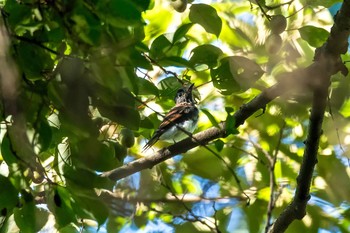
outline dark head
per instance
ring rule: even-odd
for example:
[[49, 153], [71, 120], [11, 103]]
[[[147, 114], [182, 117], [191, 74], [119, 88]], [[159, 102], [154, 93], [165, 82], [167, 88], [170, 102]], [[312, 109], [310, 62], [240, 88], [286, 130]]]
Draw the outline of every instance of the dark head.
[[187, 88], [183, 87], [178, 90], [174, 100], [176, 104], [185, 102], [190, 103], [194, 103], [193, 96], [192, 97], [192, 92], [194, 84], [192, 84]]

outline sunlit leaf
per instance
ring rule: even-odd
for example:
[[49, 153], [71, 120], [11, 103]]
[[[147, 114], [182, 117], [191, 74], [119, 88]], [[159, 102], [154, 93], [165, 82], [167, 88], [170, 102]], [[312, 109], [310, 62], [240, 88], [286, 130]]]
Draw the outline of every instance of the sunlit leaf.
[[341, 115], [347, 118], [348, 117], [350, 117], [350, 99], [346, 99], [348, 100], [345, 100], [339, 111]]
[[35, 229], [35, 206], [33, 202], [28, 202], [30, 203], [25, 203], [22, 207], [14, 209], [14, 216], [16, 224], [23, 232], [35, 232], [40, 229]]
[[302, 39], [303, 39], [309, 43], [311, 47], [317, 47], [315, 48], [322, 46], [325, 42], [329, 35], [329, 32], [326, 30], [325, 29], [313, 26], [305, 26], [298, 29]]
[[201, 110], [208, 118], [212, 124], [213, 126], [218, 127], [219, 127], [218, 123], [213, 115], [206, 109], [204, 109], [202, 108]]
[[308, 4], [310, 4], [310, 6], [323, 6], [327, 8], [332, 6], [332, 5], [336, 3], [341, 2], [341, 0], [332, 0], [328, 1], [318, 0], [308, 0]]
[[183, 160], [185, 163], [189, 165], [186, 169], [188, 173], [200, 176], [201, 177], [215, 181], [221, 177], [225, 171], [225, 169], [223, 169], [223, 165], [221, 161], [214, 155], [209, 152], [205, 151], [206, 152], [202, 151], [201, 156], [185, 156]]

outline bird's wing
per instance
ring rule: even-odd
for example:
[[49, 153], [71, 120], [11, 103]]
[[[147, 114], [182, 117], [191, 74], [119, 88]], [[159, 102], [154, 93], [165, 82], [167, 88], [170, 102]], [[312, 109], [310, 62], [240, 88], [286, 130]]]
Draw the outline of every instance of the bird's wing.
[[182, 121], [183, 119], [188, 117], [188, 114], [190, 110], [194, 107], [192, 104], [186, 103], [180, 103], [182, 104], [178, 104], [175, 106], [168, 112], [158, 128], [152, 137], [143, 148], [143, 150], [146, 150], [151, 147], [157, 142], [159, 138], [165, 131], [173, 126], [173, 125], [178, 123]]
[[182, 121], [183, 119], [188, 117], [187, 114], [193, 106], [191, 105], [193, 104], [185, 103], [181, 103], [172, 108], [166, 115], [159, 127], [159, 130], [166, 129], [172, 127], [173, 125], [178, 123]]

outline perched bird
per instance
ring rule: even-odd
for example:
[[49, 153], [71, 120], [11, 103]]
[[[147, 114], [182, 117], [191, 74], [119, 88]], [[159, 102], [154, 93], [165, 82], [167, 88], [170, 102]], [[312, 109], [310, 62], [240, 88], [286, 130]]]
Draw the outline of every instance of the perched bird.
[[189, 136], [184, 131], [191, 133], [195, 130], [198, 120], [198, 114], [199, 112], [192, 95], [192, 92], [194, 84], [192, 84], [187, 88], [181, 88], [178, 90], [174, 100], [175, 100], [175, 105], [166, 115], [161, 123], [159, 127], [155, 132], [153, 136], [143, 148], [143, 150], [146, 150], [153, 146], [159, 139], [161, 140], [173, 142], [179, 141]]

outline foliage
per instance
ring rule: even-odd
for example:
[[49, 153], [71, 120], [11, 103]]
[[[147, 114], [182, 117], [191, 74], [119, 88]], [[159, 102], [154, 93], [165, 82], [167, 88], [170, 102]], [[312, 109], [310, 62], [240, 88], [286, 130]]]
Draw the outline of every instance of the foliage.
[[[13, 231], [30, 232], [56, 229], [60, 232], [115, 232], [124, 231], [201, 232], [261, 232], [286, 208], [293, 198], [305, 146], [312, 92], [308, 87], [290, 92], [273, 101], [237, 129], [233, 113], [264, 90], [277, 82], [283, 73], [306, 67], [312, 63], [316, 48], [322, 46], [329, 36], [329, 29], [334, 24], [328, 7], [336, 7], [338, 1], [258, 1], [260, 5], [247, 1], [214, 1], [208, 4], [197, 1], [180, 1], [160, 0], [105, 0], [101, 1], [79, 0], [70, 1], [0, 0], [3, 25], [7, 29], [11, 42], [10, 53], [18, 68], [18, 87], [13, 86], [21, 118], [8, 112], [8, 100], [3, 95], [0, 106], [1, 136], [0, 196], [1, 232]], [[291, 224], [286, 232], [317, 232], [322, 229], [331, 232], [350, 232], [349, 139], [350, 130], [349, 117], [349, 77], [338, 73], [332, 76], [328, 108], [325, 116], [318, 154], [318, 161], [311, 186], [311, 194], [306, 217]], [[152, 155], [155, 150], [142, 151], [142, 147], [159, 125], [163, 114], [173, 106], [173, 97], [178, 88], [191, 82], [196, 86], [195, 96], [201, 109], [198, 132], [213, 127], [220, 128], [220, 121], [225, 121], [228, 136], [169, 159], [151, 169], [147, 169], [116, 181], [105, 175], [110, 171], [130, 162]], [[31, 150], [45, 170], [36, 169], [34, 161], [20, 159]], [[20, 135], [14, 138], [9, 129], [20, 119], [24, 121]], [[271, 16], [286, 19], [287, 25], [270, 25]], [[345, 62], [350, 59], [348, 51], [341, 57]], [[161, 148], [170, 144], [159, 142], [155, 146]], [[24, 137], [29, 138], [30, 146], [26, 147]], [[2, 70], [6, 64], [0, 64]]]

